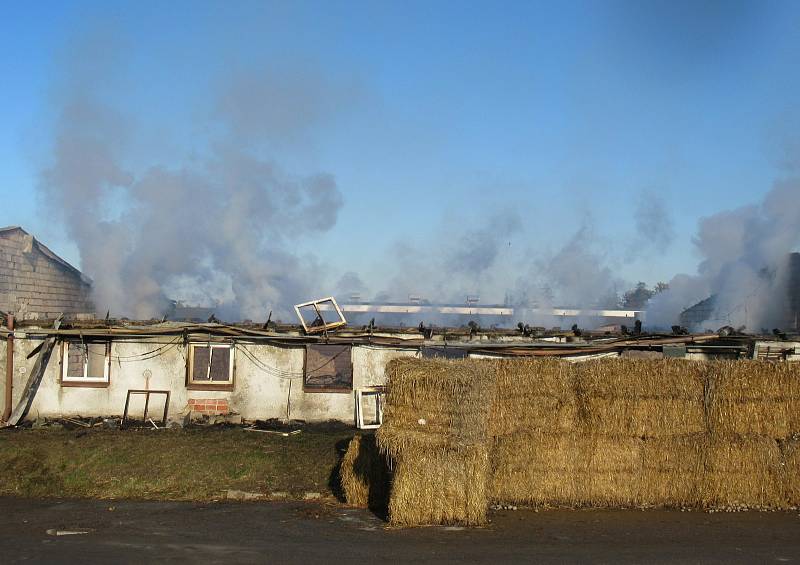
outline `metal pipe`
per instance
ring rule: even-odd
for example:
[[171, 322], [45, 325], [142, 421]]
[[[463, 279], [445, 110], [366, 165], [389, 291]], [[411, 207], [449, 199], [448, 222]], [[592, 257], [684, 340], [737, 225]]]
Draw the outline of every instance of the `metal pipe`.
[[4, 410], [2, 417], [2, 421], [7, 422], [11, 416], [12, 408], [13, 374], [14, 376], [14, 318], [13, 314], [8, 314], [5, 321], [9, 331], [7, 338], [6, 355], [6, 375], [5, 398]]

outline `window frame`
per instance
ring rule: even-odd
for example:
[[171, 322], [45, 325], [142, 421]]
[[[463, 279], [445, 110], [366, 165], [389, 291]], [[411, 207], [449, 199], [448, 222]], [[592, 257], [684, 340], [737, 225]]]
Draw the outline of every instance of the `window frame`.
[[[322, 344], [317, 343], [313, 344], [308, 344], [304, 347], [303, 376], [303, 391], [307, 393], [321, 393], [352, 394], [354, 389], [355, 379], [353, 361], [353, 348], [352, 344]], [[350, 383], [349, 387], [335, 386], [316, 386], [307, 384], [308, 372], [308, 355], [309, 347], [314, 346], [327, 346], [329, 345], [339, 347], [348, 347], [349, 352]]]
[[[235, 383], [235, 362], [234, 347], [232, 343], [226, 342], [218, 342], [196, 341], [188, 343], [188, 352], [186, 366], [186, 388], [189, 390], [212, 390], [233, 391]], [[229, 352], [228, 375], [228, 381], [194, 380], [193, 376], [194, 372], [194, 352], [197, 347], [210, 348], [208, 371], [211, 369], [211, 361], [214, 349], [225, 349]]]
[[[104, 388], [110, 386], [111, 362], [111, 340], [80, 340], [73, 339], [69, 340], [63, 340], [61, 344], [61, 364], [59, 384], [63, 387], [79, 387]], [[67, 375], [69, 367], [68, 354], [69, 356], [69, 348], [71, 344], [80, 345], [85, 345], [88, 349], [88, 345], [105, 344], [106, 351], [105, 352], [104, 373], [102, 377], [91, 377], [87, 376], [89, 364], [88, 359], [88, 350], [83, 360], [83, 377], [71, 377]]]

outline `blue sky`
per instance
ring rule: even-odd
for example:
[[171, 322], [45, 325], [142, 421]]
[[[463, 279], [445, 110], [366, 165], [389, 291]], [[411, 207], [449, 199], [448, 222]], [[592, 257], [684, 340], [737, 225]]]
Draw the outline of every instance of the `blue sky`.
[[[21, 224], [77, 265], [80, 253], [57, 218], [44, 215], [37, 190], [39, 172], [50, 157], [55, 91], [70, 71], [63, 57], [86, 34], [107, 38], [108, 50], [124, 55], [108, 79], [108, 95], [130, 120], [132, 134], [125, 160], [132, 166], [186, 161], [209, 144], [206, 117], [215, 111], [215, 95], [235, 73], [267, 68], [299, 77], [310, 89], [308, 118], [271, 136], [265, 150], [286, 170], [296, 174], [332, 173], [345, 200], [332, 230], [297, 244], [335, 267], [378, 278], [395, 242], [408, 239], [428, 246], [437, 233], [480, 222], [485, 214], [504, 209], [517, 210], [525, 226], [508, 243], [544, 253], [556, 249], [588, 216], [610, 255], [622, 256], [635, 230], [634, 205], [641, 192], [660, 194], [674, 223], [675, 238], [665, 250], [618, 264], [622, 278], [652, 282], [695, 270], [697, 261], [691, 241], [699, 219], [720, 210], [758, 202], [775, 180], [794, 173], [790, 165], [800, 147], [800, 4], [792, 2], [396, 2], [171, 2], [3, 2], [0, 29], [0, 197], [4, 211], [0, 224]], [[102, 47], [89, 55], [88, 66], [108, 55]]]

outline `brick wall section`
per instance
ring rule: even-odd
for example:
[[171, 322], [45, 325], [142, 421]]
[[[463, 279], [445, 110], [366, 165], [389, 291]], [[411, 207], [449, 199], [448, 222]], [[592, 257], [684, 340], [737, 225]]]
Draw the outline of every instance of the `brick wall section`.
[[80, 274], [70, 269], [43, 253], [29, 235], [20, 229], [15, 229], [0, 232], [0, 311], [17, 313], [20, 319], [36, 319], [55, 318], [62, 312], [66, 318], [75, 318], [82, 314], [94, 314], [94, 308], [89, 297], [90, 287], [82, 279]]
[[189, 409], [196, 413], [214, 415], [228, 414], [230, 412], [227, 399], [198, 399], [192, 398], [188, 400], [188, 405]]

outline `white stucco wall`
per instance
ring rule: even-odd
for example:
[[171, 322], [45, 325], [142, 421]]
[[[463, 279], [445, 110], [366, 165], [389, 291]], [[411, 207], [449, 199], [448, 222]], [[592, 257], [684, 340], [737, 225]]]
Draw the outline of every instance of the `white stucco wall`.
[[[162, 338], [156, 341], [112, 342], [109, 386], [101, 388], [69, 387], [60, 385], [61, 347], [56, 346], [27, 418], [69, 416], [118, 416], [122, 414], [128, 389], [146, 389], [145, 371], [150, 373], [149, 390], [170, 390], [169, 417], [174, 418], [186, 413], [189, 399], [227, 399], [230, 411], [249, 420], [287, 417], [287, 400], [290, 418], [310, 421], [339, 420], [352, 423], [354, 411], [354, 393], [304, 392], [303, 385], [304, 346], [284, 347], [254, 343], [238, 343], [234, 349], [234, 386], [232, 391], [189, 390], [185, 383], [187, 351], [183, 343], [168, 347], [152, 358], [136, 359], [137, 355], [152, 351], [172, 338]], [[385, 383], [384, 366], [391, 358], [418, 354], [416, 349], [395, 349], [372, 346], [352, 346], [353, 384], [354, 388]], [[37, 357], [25, 358], [43, 340], [30, 337], [15, 341], [15, 367], [14, 404], [18, 402]], [[164, 406], [160, 396], [152, 396], [150, 416], [158, 419]], [[144, 397], [132, 396], [131, 413], [141, 412]], [[240, 349], [244, 347], [256, 363]]]

